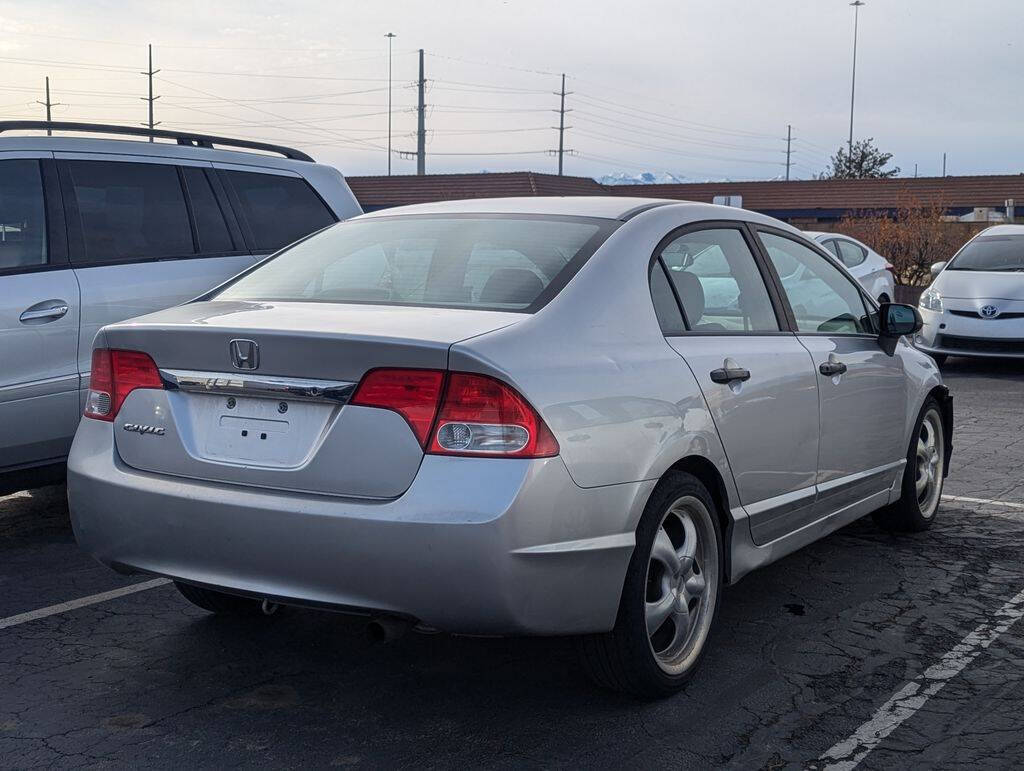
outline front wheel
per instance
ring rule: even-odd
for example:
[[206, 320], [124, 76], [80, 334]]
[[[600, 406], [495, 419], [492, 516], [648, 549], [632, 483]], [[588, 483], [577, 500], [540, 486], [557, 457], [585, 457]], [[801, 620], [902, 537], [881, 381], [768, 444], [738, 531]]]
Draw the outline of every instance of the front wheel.
[[719, 606], [723, 574], [722, 539], [713, 501], [706, 487], [690, 473], [674, 471], [665, 476], [653, 493], [637, 528], [636, 545], [627, 573], [615, 626], [610, 632], [581, 638], [580, 647], [584, 666], [599, 685], [645, 698], [667, 697], [681, 689], [696, 670]]
[[876, 522], [885, 529], [901, 531], [916, 532], [927, 530], [933, 524], [942, 493], [945, 471], [947, 439], [939, 403], [930, 397], [925, 403], [918, 418], [908, 452], [899, 501], [875, 512], [873, 516]]

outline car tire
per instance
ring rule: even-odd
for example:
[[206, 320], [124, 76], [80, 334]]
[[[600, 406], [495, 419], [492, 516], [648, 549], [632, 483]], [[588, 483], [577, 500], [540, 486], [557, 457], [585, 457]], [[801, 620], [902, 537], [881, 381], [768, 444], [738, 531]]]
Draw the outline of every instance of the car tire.
[[182, 596], [190, 602], [206, 611], [220, 615], [250, 616], [257, 615], [272, 615], [278, 606], [269, 604], [266, 609], [271, 612], [265, 612], [263, 601], [204, 588], [181, 582], [175, 581], [175, 586]]
[[934, 523], [943, 488], [948, 440], [939, 403], [929, 396], [919, 414], [908, 451], [907, 461], [902, 480], [900, 500], [873, 513], [874, 521], [884, 529], [892, 531], [919, 532], [929, 529]]
[[654, 490], [636, 529], [636, 545], [627, 570], [615, 626], [610, 632], [582, 637], [579, 642], [581, 660], [590, 677], [600, 686], [646, 699], [661, 698], [678, 692], [696, 672], [721, 602], [724, 567], [721, 531], [714, 501], [704, 484], [689, 472], [669, 471]]

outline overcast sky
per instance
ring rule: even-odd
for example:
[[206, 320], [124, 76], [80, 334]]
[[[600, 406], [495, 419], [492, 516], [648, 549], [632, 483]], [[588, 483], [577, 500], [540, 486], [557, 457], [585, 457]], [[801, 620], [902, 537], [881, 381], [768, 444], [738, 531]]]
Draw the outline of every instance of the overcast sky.
[[[145, 44], [155, 45], [156, 118], [169, 127], [264, 139], [297, 146], [353, 175], [387, 172], [387, 32], [394, 32], [393, 149], [415, 150], [416, 48], [426, 49], [428, 172], [521, 170], [555, 172], [558, 72], [567, 74], [568, 116], [566, 174], [597, 176], [614, 172], [667, 171], [693, 179], [765, 179], [784, 174], [786, 125], [793, 125], [793, 177], [806, 178], [821, 170], [848, 133], [853, 14], [846, 0], [635, 0], [625, 3], [538, 0], [398, 2], [263, 1], [0, 0], [0, 117], [43, 117], [43, 78], [50, 75], [55, 119], [134, 123], [146, 120]], [[907, 174], [938, 175], [946, 151], [949, 174], [1024, 172], [1024, 102], [1021, 92], [1024, 4], [1017, 0], [870, 0], [860, 11], [855, 138], [872, 137]], [[414, 173], [415, 161], [392, 156], [393, 173]]]

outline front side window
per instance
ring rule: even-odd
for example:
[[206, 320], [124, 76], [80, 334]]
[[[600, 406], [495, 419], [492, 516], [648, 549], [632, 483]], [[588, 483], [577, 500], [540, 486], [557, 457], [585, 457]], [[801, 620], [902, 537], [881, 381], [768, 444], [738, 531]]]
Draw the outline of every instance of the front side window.
[[689, 232], [671, 241], [662, 251], [661, 258], [682, 305], [688, 328], [693, 331], [722, 332], [754, 332], [779, 331], [779, 326], [766, 286], [753, 256], [740, 229], [717, 228]]
[[534, 305], [553, 282], [567, 280], [567, 271], [574, 272], [612, 229], [612, 222], [582, 218], [480, 217], [383, 217], [345, 221], [293, 246], [223, 290], [218, 299], [337, 302], [524, 310]]
[[41, 174], [39, 162], [33, 159], [14, 159], [0, 161], [0, 271], [46, 265], [47, 259], [46, 218]]
[[760, 238], [779, 277], [794, 314], [798, 331], [808, 333], [873, 333], [873, 328], [860, 292], [855, 284], [824, 256], [797, 241], [771, 233], [761, 232]]
[[124, 162], [85, 161], [67, 161], [73, 196], [77, 206], [82, 235], [82, 253], [72, 255], [75, 263], [83, 264], [136, 259], [151, 259], [187, 256], [195, 253], [192, 230], [177, 168], [173, 165]]
[[1007, 272], [1024, 272], [1024, 236], [1012, 235], [978, 237], [968, 242], [950, 263], [947, 270]]
[[306, 181], [298, 177], [253, 172], [233, 171], [223, 171], [224, 175], [236, 194], [241, 207], [241, 214], [247, 221], [254, 240], [255, 251], [275, 251], [335, 222], [336, 218]]

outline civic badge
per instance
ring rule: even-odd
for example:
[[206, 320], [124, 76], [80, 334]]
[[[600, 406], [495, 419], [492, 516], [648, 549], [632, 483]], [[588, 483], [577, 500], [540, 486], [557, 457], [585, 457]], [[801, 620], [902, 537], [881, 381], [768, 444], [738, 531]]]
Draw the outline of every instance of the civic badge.
[[985, 318], [989, 318], [989, 319], [997, 317], [999, 313], [999, 309], [993, 305], [984, 305], [980, 310], [980, 315]]
[[259, 349], [258, 344], [254, 341], [246, 339], [233, 339], [229, 341], [229, 348], [232, 365], [237, 369], [242, 370], [254, 370], [258, 368], [259, 364]]

